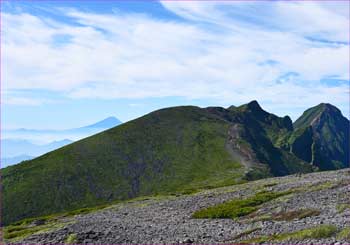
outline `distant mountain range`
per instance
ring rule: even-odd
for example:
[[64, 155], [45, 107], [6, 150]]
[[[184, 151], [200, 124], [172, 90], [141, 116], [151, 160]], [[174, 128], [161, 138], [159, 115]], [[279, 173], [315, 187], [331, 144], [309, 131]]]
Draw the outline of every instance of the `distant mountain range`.
[[122, 123], [120, 120], [114, 117], [108, 117], [96, 123], [90, 125], [77, 128], [60, 130], [48, 129], [41, 130], [39, 129], [29, 129], [23, 128], [17, 129], [5, 130], [6, 133], [21, 133], [36, 134], [55, 133], [59, 134], [70, 133], [76, 133], [78, 134], [82, 132], [85, 133], [88, 129], [89, 133], [91, 130], [95, 130], [106, 129], [116, 126]]
[[73, 141], [66, 139], [59, 141], [55, 141], [48, 144], [43, 144], [41, 145], [32, 143], [27, 140], [5, 139], [1, 141], [2, 151], [1, 166], [2, 168], [11, 165], [18, 163], [22, 161], [31, 159], [37, 156], [39, 156], [50, 151], [57, 149], [68, 144], [72, 143]]
[[[78, 140], [118, 125], [122, 122], [114, 117], [109, 117], [105, 119], [90, 125], [78, 128], [62, 130], [47, 130], [25, 129], [24, 128], [4, 131], [4, 139], [1, 140], [1, 168], [18, 163], [22, 161], [31, 159], [53, 150], [57, 149], [71, 143], [75, 140]], [[45, 139], [51, 139], [51, 138], [55, 140], [45, 144], [32, 143], [33, 141]], [[72, 140], [65, 137], [67, 137], [74, 139]]]
[[5, 157], [1, 158], [1, 168], [2, 168], [19, 163], [23, 161], [28, 160], [35, 158], [35, 157], [23, 154], [24, 155], [19, 155], [12, 157]]
[[349, 166], [349, 122], [336, 107], [329, 104], [321, 104], [309, 109], [294, 124], [288, 116], [279, 117], [262, 109], [256, 100], [238, 107], [232, 106], [228, 108], [216, 107], [201, 108], [192, 106], [185, 106], [162, 109], [79, 141], [70, 144], [34, 159], [2, 170], [3, 196], [2, 215], [5, 224], [28, 217], [43, 215], [107, 203], [113, 201], [160, 193], [190, 192], [194, 190], [234, 184], [271, 176], [281, 176], [296, 173], [304, 173], [322, 170], [345, 168]]

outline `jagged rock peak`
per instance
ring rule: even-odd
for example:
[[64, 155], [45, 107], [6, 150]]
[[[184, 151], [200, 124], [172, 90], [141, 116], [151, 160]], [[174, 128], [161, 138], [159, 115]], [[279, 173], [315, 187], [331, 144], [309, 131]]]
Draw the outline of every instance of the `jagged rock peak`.
[[258, 111], [263, 110], [259, 104], [256, 100], [254, 100], [252, 101], [247, 104], [247, 108], [248, 108], [254, 111]]

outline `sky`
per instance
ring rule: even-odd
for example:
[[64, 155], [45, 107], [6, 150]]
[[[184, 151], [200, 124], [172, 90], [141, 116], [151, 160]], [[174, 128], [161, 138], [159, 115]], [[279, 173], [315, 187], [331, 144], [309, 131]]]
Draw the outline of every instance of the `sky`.
[[157, 109], [178, 105], [219, 106], [240, 105], [256, 99], [264, 109], [280, 116], [289, 115], [294, 121], [305, 110], [322, 102], [328, 102], [338, 107], [347, 118], [349, 114], [349, 1], [343, 1], [204, 1], [60, 1], [6, 1], [1, 1], [1, 92], [2, 128], [63, 129], [87, 125], [109, 116], [114, 116], [125, 122], [136, 118]]

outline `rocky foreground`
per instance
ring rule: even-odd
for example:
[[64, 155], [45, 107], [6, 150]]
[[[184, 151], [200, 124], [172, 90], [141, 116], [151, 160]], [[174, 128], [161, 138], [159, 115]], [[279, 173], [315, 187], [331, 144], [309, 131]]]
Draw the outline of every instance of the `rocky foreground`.
[[[350, 244], [350, 169], [333, 171], [266, 179], [233, 186], [201, 191], [197, 193], [187, 195], [143, 198], [113, 205], [90, 213], [71, 216], [64, 216], [40, 222], [34, 221], [28, 227], [36, 232], [23, 232], [19, 234], [13, 231], [14, 236], [7, 236], [6, 243], [34, 243], [38, 244], [79, 243], [109, 244], [142, 243], [172, 244], [177, 243], [248, 243], [309, 244]], [[257, 211], [237, 219], [199, 219], [191, 218], [194, 212], [235, 198], [244, 199], [262, 191], [279, 192], [288, 190], [292, 193], [259, 205]]]

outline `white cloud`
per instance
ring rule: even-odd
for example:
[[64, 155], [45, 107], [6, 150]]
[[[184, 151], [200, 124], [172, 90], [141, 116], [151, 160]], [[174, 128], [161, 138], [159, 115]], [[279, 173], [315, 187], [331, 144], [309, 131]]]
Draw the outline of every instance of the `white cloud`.
[[[322, 101], [331, 102], [339, 106], [347, 103], [348, 94], [344, 85], [330, 86], [319, 81], [330, 76], [349, 81], [349, 46], [341, 43], [315, 42], [305, 37], [319, 38], [331, 42], [335, 41], [348, 42], [348, 17], [338, 6], [299, 2], [291, 3], [280, 2], [272, 3], [242, 3], [222, 4], [215, 2], [173, 2], [167, 1], [162, 4], [169, 10], [190, 20], [186, 22], [156, 19], [146, 15], [122, 14], [118, 12], [112, 15], [83, 12], [78, 10], [63, 10], [61, 14], [72, 18], [78, 25], [70, 24], [28, 14], [3, 14], [3, 69], [2, 77], [5, 90], [28, 89], [40, 89], [57, 91], [73, 98], [97, 98], [101, 99], [181, 96], [193, 99], [213, 99], [221, 103], [239, 104], [255, 99], [280, 107], [289, 107], [303, 104], [311, 106]], [[57, 36], [68, 37], [63, 41], [57, 41]], [[298, 75], [281, 79], [291, 72]], [[20, 104], [21, 100], [12, 98], [12, 102]]]
[[293, 1], [289, 2], [281, 1], [270, 2], [258, 1], [219, 1], [205, 2], [195, 1], [189, 3], [185, 1], [161, 1], [164, 7], [170, 11], [184, 18], [204, 22], [211, 22], [223, 26], [231, 28], [247, 27], [250, 28], [264, 28], [270, 30], [276, 30], [322, 38], [333, 41], [340, 41], [347, 42], [349, 38], [347, 31], [349, 20], [349, 2], [330, 1], [310, 2]]
[[5, 91], [1, 91], [1, 104], [5, 105], [9, 105], [30, 106], [36, 106], [40, 105], [45, 104], [59, 103], [61, 101], [55, 100], [41, 96], [42, 97], [35, 96], [35, 94], [27, 93], [18, 91], [4, 90]]

